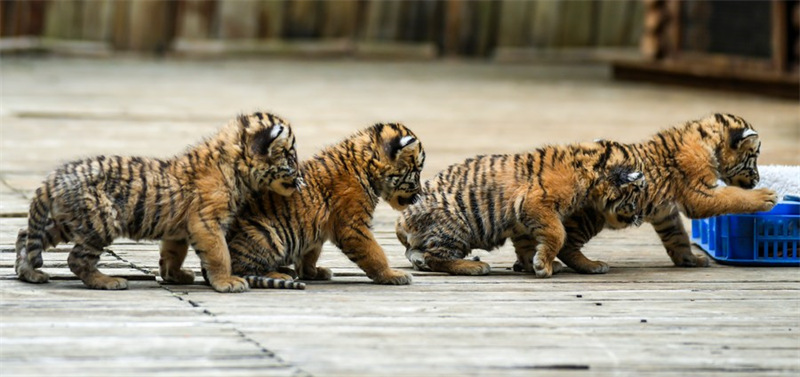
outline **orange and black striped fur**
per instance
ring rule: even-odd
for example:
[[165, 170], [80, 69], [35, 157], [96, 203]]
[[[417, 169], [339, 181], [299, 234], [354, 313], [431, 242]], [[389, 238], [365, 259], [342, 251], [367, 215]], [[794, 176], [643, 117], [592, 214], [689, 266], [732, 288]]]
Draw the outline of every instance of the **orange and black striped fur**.
[[424, 184], [420, 201], [403, 211], [397, 223], [397, 237], [406, 248], [406, 255], [416, 269], [439, 271], [462, 275], [481, 275], [489, 273], [490, 265], [476, 260], [462, 260], [473, 248], [491, 250], [502, 245], [510, 237], [520, 258], [529, 262], [523, 268], [539, 277], [549, 277], [561, 267], [554, 260], [566, 237], [562, 220], [573, 211], [587, 206], [605, 214], [609, 221], [624, 226], [638, 221], [638, 211], [635, 200], [645, 182], [635, 159], [631, 161], [611, 143], [600, 142], [546, 147], [524, 154], [479, 156], [451, 166]]
[[20, 231], [17, 242], [16, 272], [21, 280], [34, 283], [44, 283], [50, 277], [39, 269], [43, 263], [41, 254], [46, 249], [62, 242], [71, 242], [75, 244], [67, 259], [69, 267], [88, 287], [98, 289], [127, 289], [127, 280], [102, 274], [96, 267], [103, 249], [118, 237], [161, 240], [160, 274], [166, 282], [189, 283], [194, 282], [194, 273], [181, 267], [190, 245], [195, 249], [214, 289], [221, 292], [237, 292], [247, 290], [248, 286], [244, 279], [231, 275], [229, 254], [225, 239], [227, 229], [248, 193], [267, 187], [278, 195], [292, 195], [301, 184], [295, 149], [295, 138], [288, 123], [277, 116], [265, 113], [255, 113], [232, 120], [215, 135], [182, 154], [170, 159], [110, 156], [100, 156], [70, 162], [53, 171], [37, 191], [30, 207], [28, 228]]
[[423, 147], [417, 137], [402, 124], [374, 124], [335, 145], [328, 147], [300, 165], [307, 187], [294, 195], [285, 198], [266, 191], [249, 201], [229, 233], [228, 241], [231, 252], [233, 273], [250, 279], [254, 276], [291, 279], [293, 271], [282, 267], [294, 264], [300, 278], [310, 280], [329, 280], [332, 276], [330, 269], [316, 266], [324, 241], [332, 241], [349, 259], [357, 264], [374, 283], [404, 285], [412, 282], [410, 273], [391, 269], [384, 253], [371, 232], [371, 225], [374, 209], [381, 198], [397, 210], [402, 210], [417, 199], [420, 188], [420, 174], [425, 158]]
[[[643, 212], [643, 219], [653, 225], [674, 264], [687, 267], [708, 266], [709, 262], [705, 256], [692, 254], [689, 238], [683, 226], [679, 211], [691, 218], [700, 218], [733, 213], [746, 213], [770, 210], [778, 200], [773, 191], [766, 189], [749, 190], [758, 183], [757, 159], [760, 152], [760, 142], [757, 133], [750, 124], [738, 116], [727, 114], [715, 114], [703, 119], [689, 122], [660, 132], [649, 140], [638, 144], [618, 145], [618, 152], [642, 160], [645, 177], [648, 183], [641, 195], [639, 205]], [[564, 225], [567, 231], [567, 239], [558, 256], [566, 265], [581, 273], [606, 273], [609, 267], [605, 262], [588, 260], [580, 251], [581, 247], [604, 228], [607, 224], [604, 218], [590, 208], [576, 212], [565, 220]], [[724, 181], [728, 186], [718, 186], [718, 180]], [[517, 269], [522, 266], [518, 260]]]

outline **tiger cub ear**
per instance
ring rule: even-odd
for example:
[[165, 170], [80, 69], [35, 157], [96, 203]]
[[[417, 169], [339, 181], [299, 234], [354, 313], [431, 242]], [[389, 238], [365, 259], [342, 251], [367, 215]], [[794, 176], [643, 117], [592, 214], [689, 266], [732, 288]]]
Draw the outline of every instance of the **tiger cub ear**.
[[413, 150], [413, 148], [419, 141], [414, 137], [410, 135], [406, 135], [401, 137], [399, 136], [392, 139], [386, 146], [386, 152], [391, 160], [395, 160], [398, 156], [403, 150]]
[[738, 149], [747, 144], [753, 143], [757, 142], [758, 138], [758, 134], [755, 130], [747, 128], [741, 128], [739, 129], [733, 129], [729, 131], [730, 147], [734, 149]]
[[264, 156], [264, 155], [269, 156], [270, 152], [270, 145], [277, 139], [286, 137], [287, 132], [285, 131], [285, 127], [281, 124], [276, 124], [269, 128], [260, 130], [253, 135], [251, 146], [251, 150], [255, 155]]

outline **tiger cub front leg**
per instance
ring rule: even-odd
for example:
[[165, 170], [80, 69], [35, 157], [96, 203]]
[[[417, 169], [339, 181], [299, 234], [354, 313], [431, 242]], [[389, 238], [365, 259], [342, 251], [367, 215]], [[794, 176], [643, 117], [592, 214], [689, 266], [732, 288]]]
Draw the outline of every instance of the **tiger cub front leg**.
[[316, 266], [317, 262], [322, 250], [322, 246], [315, 248], [311, 251], [303, 255], [297, 267], [300, 279], [307, 280], [331, 280], [333, 275], [331, 270], [327, 268]]
[[518, 217], [518, 221], [529, 233], [535, 240], [537, 244], [535, 248], [536, 252], [533, 258], [533, 270], [537, 277], [542, 278], [548, 278], [552, 276], [553, 272], [553, 263], [556, 256], [564, 244], [566, 233], [563, 225], [556, 213], [543, 206], [536, 199], [530, 200], [525, 201], [525, 207], [521, 208]]
[[704, 218], [726, 214], [749, 213], [768, 211], [772, 209], [778, 202], [778, 198], [774, 191], [765, 188], [749, 190], [733, 186], [725, 186], [711, 191], [711, 194], [702, 195], [695, 192], [686, 192], [683, 204], [686, 214], [691, 218]]
[[191, 244], [201, 261], [201, 266], [205, 269], [208, 280], [213, 289], [219, 292], [242, 292], [248, 290], [249, 286], [243, 278], [231, 275], [231, 260], [227, 244], [221, 226], [213, 220], [202, 220], [199, 214], [194, 214], [189, 220], [190, 240]]
[[347, 224], [341, 227], [337, 235], [337, 245], [349, 259], [358, 265], [374, 283], [392, 285], [407, 285], [412, 283], [412, 275], [403, 271], [395, 270], [390, 268], [385, 254], [383, 250], [377, 242], [368, 228], [363, 226]]
[[602, 274], [607, 273], [609, 269], [609, 265], [602, 261], [595, 261], [588, 258], [581, 252], [581, 248], [604, 228], [605, 224], [605, 220], [603, 216], [592, 209], [585, 208], [568, 217], [564, 222], [566, 234], [566, 239], [564, 244], [557, 257], [568, 266], [577, 272], [583, 274]]
[[705, 256], [692, 253], [689, 237], [682, 223], [678, 209], [674, 207], [657, 214], [650, 222], [660, 238], [670, 258], [676, 266], [687, 267], [709, 267], [709, 259]]
[[181, 268], [187, 254], [189, 246], [187, 240], [162, 240], [160, 244], [160, 249], [159, 272], [165, 283], [182, 284], [192, 284], [195, 279], [195, 273], [191, 270]]
[[[512, 242], [517, 256], [517, 260], [513, 266], [513, 270], [517, 272], [523, 272], [534, 273], [533, 260], [536, 250], [536, 241], [531, 237], [527, 235], [523, 235], [512, 238]], [[563, 269], [563, 265], [557, 261], [553, 261], [553, 274], [560, 273]]]

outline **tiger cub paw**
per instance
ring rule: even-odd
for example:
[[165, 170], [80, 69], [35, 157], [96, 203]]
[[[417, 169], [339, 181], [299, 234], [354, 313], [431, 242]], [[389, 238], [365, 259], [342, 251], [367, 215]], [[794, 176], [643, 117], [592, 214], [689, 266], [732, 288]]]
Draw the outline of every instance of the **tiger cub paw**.
[[49, 281], [49, 275], [46, 273], [40, 270], [28, 268], [18, 268], [18, 276], [20, 280], [25, 281], [31, 283], [37, 283], [35, 284], [45, 283]]
[[758, 189], [752, 190], [752, 194], [755, 206], [755, 210], [760, 212], [764, 212], [769, 211], [777, 204], [778, 198], [775, 192], [769, 189], [765, 188]]
[[608, 264], [601, 261], [597, 261], [588, 260], [578, 265], [572, 266], [576, 271], [582, 274], [604, 274], [608, 272], [610, 268]]
[[195, 275], [193, 271], [189, 269], [177, 269], [179, 270], [167, 271], [162, 271], [161, 276], [165, 284], [175, 284], [184, 285], [193, 284], [195, 280]]
[[218, 292], [227, 293], [235, 293], [247, 291], [249, 287], [248, 283], [242, 278], [235, 276], [228, 276], [226, 277], [220, 277], [213, 279], [210, 283], [214, 290]]
[[126, 279], [118, 277], [114, 277], [104, 275], [98, 276], [84, 282], [88, 287], [93, 289], [112, 290], [123, 290], [128, 288], [128, 283]]
[[388, 269], [372, 280], [377, 284], [396, 285], [408, 285], [412, 283], [412, 275], [406, 272], [397, 270]]
[[[523, 262], [516, 261], [512, 267], [513, 271], [518, 272], [526, 272], [530, 273], [534, 272], [532, 265], [529, 267], [524, 266]], [[563, 264], [557, 261], [554, 261], [552, 266], [553, 274], [560, 273], [564, 268]]]
[[541, 278], [550, 278], [553, 274], [554, 270], [553, 266], [554, 264], [551, 260], [550, 262], [543, 260], [540, 256], [538, 252], [534, 257], [533, 262], [533, 267], [536, 277]]
[[314, 280], [331, 280], [333, 276], [331, 269], [324, 267], [316, 267], [316, 274], [314, 278]]
[[708, 267], [710, 264], [709, 260], [706, 256], [694, 254], [687, 254], [682, 260], [676, 263], [677, 266], [682, 267]]

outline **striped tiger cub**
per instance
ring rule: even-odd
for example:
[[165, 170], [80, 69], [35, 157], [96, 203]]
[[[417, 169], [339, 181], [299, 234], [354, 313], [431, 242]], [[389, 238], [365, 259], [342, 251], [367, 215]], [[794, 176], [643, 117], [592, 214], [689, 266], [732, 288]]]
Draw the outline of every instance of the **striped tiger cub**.
[[609, 143], [584, 143], [571, 145], [542, 147], [533, 152], [513, 155], [478, 156], [449, 167], [424, 184], [420, 201], [404, 210], [398, 220], [396, 230], [398, 239], [407, 248], [406, 255], [416, 269], [446, 272], [459, 275], [485, 275], [491, 270], [488, 264], [475, 260], [462, 260], [473, 248], [491, 250], [502, 245], [510, 237], [519, 256], [528, 262], [523, 268], [541, 278], [549, 277], [561, 267], [554, 260], [566, 237], [562, 220], [573, 211], [587, 206], [605, 215], [609, 222], [621, 227], [638, 221], [640, 209], [635, 205], [638, 194], [646, 183], [637, 161], [621, 153]]
[[[728, 114], [715, 114], [703, 119], [693, 121], [659, 132], [649, 140], [636, 144], [613, 144], [616, 152], [643, 160], [645, 178], [648, 184], [640, 197], [639, 205], [642, 209], [644, 220], [652, 224], [662, 241], [668, 255], [676, 266], [692, 267], [709, 265], [709, 260], [705, 256], [692, 254], [689, 238], [680, 217], [680, 212], [691, 218], [702, 218], [724, 214], [768, 211], [778, 202], [774, 191], [765, 188], [751, 190], [759, 181], [757, 162], [761, 145], [757, 132], [750, 124], [740, 117]], [[568, 266], [580, 273], [606, 273], [609, 268], [605, 262], [588, 260], [580, 251], [581, 247], [606, 226], [606, 219], [591, 208], [585, 208], [569, 216], [564, 223], [567, 233], [566, 243], [557, 257]], [[727, 186], [717, 184], [719, 180], [723, 181]], [[517, 268], [521, 268], [522, 261], [518, 261]]]
[[71, 242], [75, 244], [68, 257], [69, 268], [91, 289], [127, 289], [127, 280], [102, 274], [96, 267], [103, 249], [117, 238], [160, 240], [160, 275], [166, 282], [186, 284], [194, 281], [194, 273], [181, 267], [190, 245], [194, 248], [208, 274], [212, 287], [218, 292], [240, 292], [249, 289], [245, 279], [231, 275], [229, 254], [224, 235], [247, 194], [264, 187], [279, 195], [292, 195], [302, 183], [297, 164], [294, 136], [288, 122], [272, 114], [258, 112], [232, 120], [215, 135], [172, 159], [110, 156], [100, 156], [69, 162], [52, 172], [37, 190], [31, 204], [27, 228], [20, 231], [17, 241], [15, 270], [22, 281], [44, 284], [50, 277], [38, 268], [43, 264], [41, 253], [46, 249], [63, 242]]
[[420, 175], [425, 159], [425, 153], [421, 143], [411, 131], [401, 124], [390, 123], [374, 125], [355, 134], [335, 145], [329, 147], [299, 165], [307, 187], [293, 196], [285, 197], [268, 192], [262, 192], [247, 203], [229, 232], [228, 242], [231, 252], [233, 273], [251, 280], [256, 276], [290, 280], [294, 271], [283, 267], [294, 264], [300, 279], [315, 280], [329, 280], [332, 276], [330, 269], [316, 265], [324, 242], [330, 240], [375, 283], [403, 285], [412, 283], [412, 274], [390, 268], [386, 256], [370, 230], [374, 209], [381, 198], [400, 211], [417, 199], [420, 188]]

